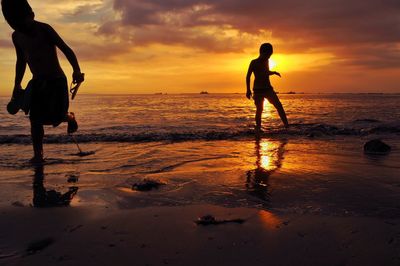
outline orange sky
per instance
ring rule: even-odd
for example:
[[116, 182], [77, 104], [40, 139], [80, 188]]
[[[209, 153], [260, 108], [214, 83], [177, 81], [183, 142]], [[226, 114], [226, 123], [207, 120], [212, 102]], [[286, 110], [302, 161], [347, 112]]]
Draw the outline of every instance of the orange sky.
[[[249, 61], [258, 56], [258, 47], [263, 42], [272, 42], [276, 53], [271, 57], [276, 63], [275, 70], [281, 72], [282, 78], [272, 77], [272, 83], [277, 91], [318, 92], [400, 92], [399, 82], [400, 64], [400, 2], [392, 0], [379, 1], [375, 0], [355, 1], [334, 0], [326, 1], [309, 0], [300, 4], [294, 0], [282, 0], [274, 4], [268, 1], [210, 0], [150, 0], [146, 1], [132, 0], [69, 0], [65, 1], [31, 0], [30, 3], [36, 15], [36, 19], [51, 24], [74, 50], [79, 58], [82, 70], [86, 73], [87, 81], [80, 93], [150, 93], [161, 92], [174, 93], [207, 91], [212, 92], [245, 92], [245, 76]], [[12, 31], [2, 19], [0, 26], [0, 70], [1, 76], [0, 95], [9, 95], [12, 90], [15, 56], [10, 37]], [[71, 68], [60, 55], [65, 72], [70, 76]], [[32, 76], [27, 72], [25, 82]]]

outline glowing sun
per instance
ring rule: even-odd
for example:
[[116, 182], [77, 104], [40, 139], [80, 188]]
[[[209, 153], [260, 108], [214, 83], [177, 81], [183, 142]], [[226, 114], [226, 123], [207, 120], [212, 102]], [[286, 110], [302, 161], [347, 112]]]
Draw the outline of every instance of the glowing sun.
[[271, 70], [275, 68], [277, 64], [274, 60], [270, 58], [268, 62], [269, 66], [270, 71]]

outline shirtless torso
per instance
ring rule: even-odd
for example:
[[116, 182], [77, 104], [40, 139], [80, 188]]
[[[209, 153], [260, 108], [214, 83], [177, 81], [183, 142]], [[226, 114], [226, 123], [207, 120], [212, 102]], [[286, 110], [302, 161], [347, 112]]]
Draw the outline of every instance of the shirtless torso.
[[56, 45], [53, 39], [53, 29], [47, 24], [35, 21], [32, 31], [27, 34], [21, 33], [17, 31], [13, 33], [13, 40], [17, 50], [18, 48], [22, 54], [26, 61], [33, 75], [33, 78], [40, 78], [44, 79], [55, 78], [64, 76], [64, 73], [61, 67], [57, 56]]
[[268, 59], [257, 58], [257, 59], [252, 60], [250, 66], [251, 70], [254, 74], [254, 79], [253, 90], [265, 90], [272, 89], [272, 88], [269, 77], [270, 76], [268, 63]]

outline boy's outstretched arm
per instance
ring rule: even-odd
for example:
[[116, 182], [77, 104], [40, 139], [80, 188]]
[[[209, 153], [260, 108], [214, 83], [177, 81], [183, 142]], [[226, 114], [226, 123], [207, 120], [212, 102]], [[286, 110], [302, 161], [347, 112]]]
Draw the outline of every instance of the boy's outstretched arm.
[[280, 77], [281, 77], [280, 73], [275, 71], [269, 71], [269, 75], [276, 75]]
[[73, 83], [80, 83], [84, 81], [84, 76], [81, 72], [79, 64], [76, 56], [72, 49], [67, 45], [53, 28], [49, 25], [47, 25], [50, 36], [56, 46], [57, 47], [62, 51], [73, 68]]
[[247, 87], [246, 93], [246, 97], [249, 99], [251, 99], [252, 94], [251, 92], [250, 85], [251, 75], [253, 71], [252, 68], [252, 63], [250, 63], [246, 77], [246, 89]]
[[15, 39], [15, 34], [12, 35], [12, 39], [16, 52], [16, 57], [17, 57], [16, 61], [15, 76], [15, 80], [13, 92], [13, 96], [14, 98], [17, 89], [21, 89], [21, 84], [26, 68], [27, 63], [25, 59], [25, 57], [22, 50], [18, 45]]

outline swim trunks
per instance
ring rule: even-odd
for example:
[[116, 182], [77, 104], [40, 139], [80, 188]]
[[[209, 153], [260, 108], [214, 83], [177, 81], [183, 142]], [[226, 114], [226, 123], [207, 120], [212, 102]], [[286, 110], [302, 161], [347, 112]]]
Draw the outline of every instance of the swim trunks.
[[261, 101], [263, 101], [265, 97], [269, 102], [275, 106], [275, 105], [280, 104], [279, 98], [275, 92], [272, 87], [270, 88], [256, 89], [255, 87], [253, 90], [253, 98], [256, 105]]
[[29, 92], [29, 108], [30, 120], [43, 124], [48, 125], [58, 126], [61, 122], [65, 121], [69, 106], [68, 86], [66, 76], [50, 79], [33, 79], [28, 83], [27, 92]]

